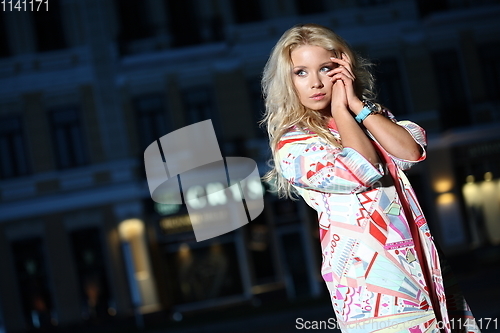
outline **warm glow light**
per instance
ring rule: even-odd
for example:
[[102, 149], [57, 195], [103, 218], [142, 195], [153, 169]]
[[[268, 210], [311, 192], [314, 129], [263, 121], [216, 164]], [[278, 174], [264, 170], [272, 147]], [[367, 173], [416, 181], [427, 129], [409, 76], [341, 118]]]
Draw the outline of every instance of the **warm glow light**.
[[466, 178], [466, 182], [469, 183], [474, 183], [475, 179], [476, 178], [472, 175], [468, 175]]
[[217, 243], [213, 243], [210, 247], [210, 252], [213, 254], [219, 254], [223, 253], [223, 251], [222, 247], [220, 243], [216, 242]]
[[142, 221], [138, 219], [129, 219], [121, 222], [118, 229], [119, 229], [120, 237], [124, 240], [129, 240], [137, 236], [141, 235], [144, 231], [144, 225]]
[[140, 271], [135, 273], [135, 276], [137, 280], [146, 280], [150, 277], [149, 272], [145, 271]]
[[484, 175], [485, 182], [486, 181], [491, 181], [493, 179], [493, 175], [492, 172], [486, 172]]
[[178, 250], [178, 255], [180, 260], [187, 260], [191, 255], [191, 251], [189, 245], [186, 243], [181, 243]]
[[453, 187], [453, 181], [450, 179], [440, 179], [434, 183], [434, 188], [436, 192], [441, 193], [449, 192]]
[[446, 193], [439, 195], [437, 199], [437, 203], [440, 205], [447, 205], [453, 203], [455, 200], [455, 195], [452, 193]]
[[137, 298], [133, 301], [137, 303], [140, 313], [144, 314], [159, 309], [159, 303], [155, 283], [152, 275], [152, 271], [145, 234], [145, 225], [143, 221], [139, 219], [134, 218], [122, 221], [119, 225], [118, 228], [123, 247], [125, 263], [128, 274], [133, 275], [134, 279], [130, 279], [129, 284], [138, 290]]

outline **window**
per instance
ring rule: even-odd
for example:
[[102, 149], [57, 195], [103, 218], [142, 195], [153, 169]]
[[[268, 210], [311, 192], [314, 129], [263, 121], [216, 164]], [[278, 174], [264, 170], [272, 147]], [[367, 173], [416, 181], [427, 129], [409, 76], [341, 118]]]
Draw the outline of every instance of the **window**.
[[221, 128], [218, 116], [216, 112], [213, 97], [213, 92], [211, 88], [207, 86], [201, 86], [197, 87], [192, 87], [187, 89], [182, 93], [185, 110], [187, 115], [186, 120], [190, 125], [205, 120], [211, 120], [215, 131], [218, 137], [220, 138], [222, 134]]
[[295, 4], [297, 9], [297, 13], [300, 15], [304, 15], [318, 13], [325, 11], [325, 6], [324, 1], [320, 0], [315, 1], [301, 0], [295, 0]]
[[447, 0], [448, 3], [451, 8], [464, 8], [477, 7], [481, 6], [498, 4], [500, 2], [497, 0]]
[[469, 125], [471, 123], [470, 118], [468, 105], [462, 72], [461, 70], [457, 52], [454, 50], [443, 50], [432, 54], [434, 69], [436, 76], [441, 102], [440, 108], [441, 128], [442, 130]]
[[121, 54], [127, 54], [127, 43], [135, 40], [147, 38], [153, 36], [153, 30], [149, 22], [150, 22], [148, 12], [148, 2], [141, 0], [115, 0], [115, 7], [116, 7], [119, 20], [119, 30], [117, 38]]
[[190, 243], [183, 243], [178, 246], [178, 252], [166, 252], [164, 256], [167, 266], [167, 275], [166, 279], [169, 283], [169, 298], [174, 305], [218, 299], [223, 299], [231, 296], [243, 294], [243, 286], [239, 267], [240, 267], [237, 248], [235, 242], [231, 241], [222, 243], [214, 242], [207, 246], [201, 247], [190, 247]]
[[[174, 47], [180, 47], [209, 42], [221, 41], [224, 37], [222, 19], [219, 15], [215, 13], [215, 8], [212, 8], [212, 14], [200, 13], [201, 9], [196, 1], [190, 0], [179, 1], [175, 0], [167, 0], [165, 5], [169, 23], [169, 29], [171, 33], [172, 41], [171, 45]], [[205, 6], [210, 5], [205, 2]]]
[[249, 262], [252, 267], [252, 275], [253, 285], [259, 285], [274, 282], [278, 280], [277, 272], [275, 266], [276, 260], [274, 250], [274, 241], [271, 233], [272, 229], [268, 224], [264, 213], [251, 222], [252, 223], [244, 227], [246, 239], [246, 245], [248, 249], [249, 258]]
[[499, 3], [499, 0], [417, 0], [418, 7], [421, 17], [424, 17], [435, 12], [439, 12], [449, 10], [464, 8], [479, 7], [481, 6], [494, 5]]
[[196, 11], [197, 8], [194, 5], [192, 0], [185, 0], [181, 1], [171, 0], [167, 2], [167, 13], [169, 17], [169, 28], [173, 38], [171, 46], [177, 47], [197, 44], [201, 43], [201, 39], [199, 23]]
[[15, 241], [11, 244], [16, 274], [18, 282], [19, 291], [21, 296], [24, 315], [29, 326], [33, 328], [39, 328], [50, 327], [54, 318], [54, 311], [52, 296], [48, 285], [45, 259], [42, 244], [42, 239], [38, 237], [29, 239]]
[[167, 125], [165, 112], [164, 99], [162, 95], [150, 95], [137, 98], [134, 103], [136, 111], [138, 131], [142, 149], [144, 149], [156, 140], [165, 135], [170, 131]]
[[405, 101], [405, 96], [401, 74], [397, 59], [393, 58], [387, 58], [381, 60], [377, 67], [376, 74], [378, 86], [380, 90], [379, 97], [380, 102], [396, 115], [409, 113]]
[[50, 120], [52, 128], [56, 159], [58, 168], [68, 168], [80, 166], [87, 163], [87, 159], [81, 126], [80, 124], [79, 113], [75, 106], [54, 110], [50, 113]]
[[500, 60], [499, 56], [500, 52], [500, 42], [494, 42], [479, 46], [479, 50], [480, 62], [482, 66], [485, 85], [486, 90], [488, 99], [493, 100], [500, 100]]
[[434, 12], [436, 12], [443, 11], [448, 9], [448, 4], [447, 0], [417, 0], [418, 9], [421, 17], [424, 17]]
[[60, 0], [51, 0], [49, 10], [43, 10], [31, 12], [33, 20], [37, 49], [40, 52], [55, 50], [64, 48], [67, 46], [62, 23]]
[[120, 24], [119, 40], [130, 41], [145, 38], [152, 36], [152, 30], [149, 23], [148, 6], [146, 1], [140, 0], [114, 0], [117, 7]]
[[109, 302], [109, 291], [103, 251], [102, 251], [100, 230], [96, 227], [93, 227], [71, 232], [70, 237], [79, 280], [82, 311], [84, 316], [88, 319], [95, 318], [105, 318], [109, 317], [108, 309], [110, 305]]
[[21, 119], [17, 117], [0, 119], [0, 174], [1, 178], [7, 178], [25, 175], [29, 172], [26, 155], [24, 138], [22, 128]]
[[7, 57], [11, 55], [11, 53], [8, 42], [8, 37], [7, 26], [5, 18], [5, 14], [3, 10], [1, 11], [0, 12], [0, 57]]
[[263, 19], [262, 15], [262, 11], [260, 1], [252, 0], [231, 0], [231, 2], [234, 18], [236, 23], [247, 23], [252, 22], [259, 21]]
[[183, 93], [183, 98], [187, 112], [187, 119], [190, 124], [196, 123], [205, 120], [213, 118], [213, 106], [212, 97], [210, 93], [210, 89], [207, 87], [195, 87], [189, 89]]

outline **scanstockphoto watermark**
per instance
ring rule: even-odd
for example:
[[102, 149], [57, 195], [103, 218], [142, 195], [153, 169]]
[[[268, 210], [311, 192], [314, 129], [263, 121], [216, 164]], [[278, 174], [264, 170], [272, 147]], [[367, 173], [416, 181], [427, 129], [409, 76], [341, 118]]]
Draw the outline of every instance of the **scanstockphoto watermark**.
[[[378, 325], [380, 322], [374, 324], [372, 321], [366, 321], [354, 323], [341, 323], [336, 320], [336, 318], [329, 318], [326, 320], [306, 320], [303, 318], [296, 318], [295, 323], [295, 328], [299, 330], [328, 330], [357, 329], [364, 330], [373, 331], [373, 329], [379, 329]], [[383, 326], [383, 323], [380, 328], [387, 328], [387, 326]], [[389, 322], [386, 321], [385, 325], [389, 325]], [[414, 324], [411, 326], [415, 326]]]
[[[361, 322], [353, 323], [340, 323], [334, 318], [329, 318], [326, 320], [306, 320], [303, 318], [297, 318], [295, 322], [295, 328], [299, 330], [333, 330], [352, 329], [350, 330], [358, 329], [363, 330], [372, 331], [376, 329], [386, 328], [392, 326], [389, 320], [384, 321], [384, 323], [378, 322], [374, 322], [370, 320]], [[415, 326], [415, 324], [412, 324], [411, 327]], [[393, 328], [397, 328], [396, 326]]]
[[186, 204], [197, 242], [213, 238], [234, 230], [246, 224], [260, 215], [264, 208], [263, 197], [264, 191], [260, 181], [260, 177], [256, 162], [250, 158], [242, 157], [223, 157], [220, 150], [211, 120], [206, 120], [185, 127], [165, 135], [149, 145], [144, 152], [144, 160], [148, 186], [152, 199], [159, 204]]
[[[306, 320], [303, 318], [296, 318], [295, 324], [295, 328], [301, 330], [323, 330], [327, 329], [336, 330], [336, 329], [340, 330], [344, 328], [353, 330], [356, 329], [371, 331], [385, 329], [389, 329], [392, 331], [401, 331], [413, 328], [419, 325], [419, 320], [399, 321], [386, 319], [382, 320], [373, 319], [355, 323], [344, 323], [340, 324], [335, 318], [329, 318], [326, 320]], [[447, 327], [453, 330], [465, 330], [472, 329], [476, 327], [480, 329], [498, 329], [498, 318], [459, 318], [457, 319], [451, 318], [448, 323], [441, 321], [436, 322], [436, 328], [441, 329]]]
[[317, 330], [321, 329], [322, 330], [329, 329], [333, 330], [340, 329], [340, 327], [338, 323], [335, 318], [329, 318], [326, 320], [306, 320], [303, 318], [296, 318], [295, 324], [295, 328], [301, 330]]

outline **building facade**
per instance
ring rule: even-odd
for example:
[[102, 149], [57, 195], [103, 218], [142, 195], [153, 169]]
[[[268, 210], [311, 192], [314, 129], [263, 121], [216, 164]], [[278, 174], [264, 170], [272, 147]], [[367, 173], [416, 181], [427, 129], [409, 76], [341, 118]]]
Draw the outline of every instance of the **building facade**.
[[257, 161], [261, 175], [266, 171], [269, 154], [266, 135], [257, 125], [263, 110], [259, 78], [272, 46], [286, 29], [299, 22], [313, 22], [329, 26], [346, 39], [360, 54], [374, 61], [380, 99], [400, 119], [411, 119], [426, 128], [429, 140], [428, 160], [409, 172], [438, 243], [449, 253], [500, 242], [500, 180], [500, 44], [500, 1], [444, 0], [437, 1], [383, 0], [304, 1], [262, 0], [145, 0], [54, 0], [42, 2], [39, 11], [8, 8], [0, 12], [0, 272], [0, 331], [15, 332], [95, 322], [164, 311], [179, 319], [183, 312], [240, 302], [265, 302], [268, 297], [315, 297], [325, 292], [319, 269], [321, 261], [315, 214], [300, 201], [284, 201], [266, 193], [264, 213], [243, 228], [197, 244], [184, 206], [158, 205], [151, 200], [144, 173], [143, 151], [151, 143], [169, 132], [211, 118], [224, 156], [247, 156]]

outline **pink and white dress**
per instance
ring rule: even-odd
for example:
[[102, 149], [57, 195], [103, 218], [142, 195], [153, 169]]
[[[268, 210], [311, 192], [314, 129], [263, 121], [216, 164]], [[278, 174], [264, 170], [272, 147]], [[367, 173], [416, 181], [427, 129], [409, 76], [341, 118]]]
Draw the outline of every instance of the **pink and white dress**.
[[[310, 131], [293, 128], [282, 137], [279, 143], [279, 161], [283, 175], [293, 186], [308, 204], [318, 212], [321, 244], [323, 258], [321, 272], [329, 291], [334, 311], [343, 332], [408, 332], [412, 333], [435, 332], [480, 332], [469, 309], [456, 284], [447, 282], [449, 269], [441, 262], [426, 221], [412, 188], [403, 171], [425, 158], [425, 151], [418, 161], [403, 160], [390, 155], [372, 138], [383, 163], [376, 167], [355, 150], [347, 147], [337, 148]], [[410, 121], [396, 122], [389, 112], [385, 111], [387, 117], [406, 129], [423, 149], [426, 145], [425, 130]], [[329, 126], [332, 134], [340, 140], [340, 136], [333, 122]]]

